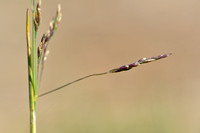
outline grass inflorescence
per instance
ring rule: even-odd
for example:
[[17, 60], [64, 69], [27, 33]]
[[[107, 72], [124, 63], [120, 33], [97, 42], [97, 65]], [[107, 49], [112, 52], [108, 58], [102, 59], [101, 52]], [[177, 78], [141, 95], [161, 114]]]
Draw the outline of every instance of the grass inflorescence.
[[[26, 18], [26, 32], [27, 48], [28, 70], [29, 92], [29, 97], [30, 119], [30, 133], [36, 133], [36, 109], [37, 97], [41, 97], [64, 88], [65, 87], [82, 80], [91, 77], [103, 75], [108, 74], [116, 73], [129, 70], [134, 67], [136, 67], [140, 65], [141, 64], [152, 62], [161, 59], [165, 58], [171, 55], [171, 53], [156, 56], [148, 58], [143, 58], [133, 63], [121, 66], [122, 67], [115, 68], [105, 72], [92, 74], [83, 77], [63, 85], [57, 88], [51, 90], [42, 94], [38, 95], [38, 91], [39, 89], [42, 76], [44, 69], [44, 64], [48, 54], [49, 54], [48, 46], [50, 41], [52, 37], [55, 33], [61, 20], [62, 16], [61, 10], [61, 6], [59, 4], [58, 6], [56, 14], [53, 18], [49, 25], [49, 28], [46, 33], [44, 33], [38, 46], [36, 42], [37, 34], [41, 21], [41, 0], [40, 0], [36, 4], [36, 0], [31, 0], [32, 22], [32, 28], [30, 28], [30, 24], [29, 9], [27, 9]], [[31, 31], [29, 30], [32, 29]], [[32, 33], [32, 38], [31, 36]]]
[[[44, 68], [44, 61], [46, 60], [48, 51], [47, 48], [50, 39], [51, 39], [55, 32], [61, 20], [62, 15], [61, 12], [61, 6], [59, 5], [55, 16], [50, 23], [50, 24], [49, 28], [47, 32], [43, 34], [40, 45], [36, 44], [37, 33], [40, 25], [41, 19], [41, 0], [36, 4], [36, 0], [31, 0], [32, 22], [32, 28], [30, 28], [30, 23], [29, 25], [30, 20], [29, 15], [29, 9], [27, 9], [26, 22], [26, 32], [27, 48], [28, 68], [29, 91], [29, 97], [30, 117], [30, 132], [32, 133], [36, 133], [36, 104], [37, 96], [41, 79]], [[32, 39], [31, 37], [31, 33], [32, 31]]]

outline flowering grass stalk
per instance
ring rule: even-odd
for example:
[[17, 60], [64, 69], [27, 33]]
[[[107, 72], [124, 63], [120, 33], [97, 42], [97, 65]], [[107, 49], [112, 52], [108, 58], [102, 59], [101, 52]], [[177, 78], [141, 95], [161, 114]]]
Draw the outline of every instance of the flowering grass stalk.
[[36, 4], [36, 0], [31, 0], [32, 22], [32, 37], [31, 39], [30, 32], [30, 28], [29, 21], [30, 23], [29, 13], [29, 9], [27, 9], [26, 16], [26, 32], [27, 48], [28, 68], [29, 91], [29, 99], [30, 119], [30, 133], [36, 133], [36, 109], [37, 95], [41, 78], [46, 57], [48, 43], [51, 38], [56, 30], [59, 23], [60, 23], [62, 14], [61, 13], [61, 8], [59, 5], [56, 15], [52, 20], [50, 24], [49, 30], [44, 34], [41, 40], [41, 44], [37, 47], [36, 42], [37, 33], [39, 28], [41, 17], [41, 0]]
[[112, 69], [106, 72], [98, 73], [85, 76], [76, 80], [63, 85], [59, 87], [42, 94], [38, 95], [38, 92], [44, 68], [44, 63], [47, 58], [47, 56], [49, 52], [47, 48], [50, 40], [54, 34], [57, 29], [62, 17], [61, 8], [61, 6], [59, 5], [55, 16], [50, 23], [49, 28], [47, 32], [43, 34], [40, 44], [37, 47], [36, 43], [36, 39], [41, 19], [41, 0], [36, 4], [36, 0], [31, 0], [32, 22], [32, 37], [31, 39], [30, 32], [30, 26], [29, 9], [27, 9], [26, 16], [26, 29], [27, 51], [28, 67], [29, 93], [29, 98], [30, 120], [30, 133], [36, 133], [36, 108], [37, 98], [38, 98], [59, 90], [65, 87], [82, 80], [91, 77], [103, 75], [108, 74], [116, 73], [129, 70], [134, 67], [136, 67], [140, 65], [141, 64], [147, 63], [161, 59], [165, 58], [171, 55], [171, 53], [148, 58], [143, 58], [133, 63], [125, 65], [122, 66], [114, 69]]

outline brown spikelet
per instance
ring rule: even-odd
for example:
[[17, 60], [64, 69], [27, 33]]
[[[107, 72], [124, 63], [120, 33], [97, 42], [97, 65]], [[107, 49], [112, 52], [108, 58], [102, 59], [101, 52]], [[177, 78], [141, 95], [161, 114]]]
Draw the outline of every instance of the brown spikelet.
[[36, 10], [34, 23], [35, 25], [35, 31], [37, 32], [40, 24], [41, 18], [41, 0], [39, 0], [38, 4], [37, 2]]
[[165, 58], [171, 55], [171, 53], [167, 53], [169, 54], [165, 54], [153, 57], [147, 58], [143, 58], [131, 64], [124, 65], [118, 68], [113, 69], [108, 72], [110, 73], [117, 73], [118, 72], [130, 70], [131, 68], [136, 67], [141, 64], [152, 62], [157, 60]]

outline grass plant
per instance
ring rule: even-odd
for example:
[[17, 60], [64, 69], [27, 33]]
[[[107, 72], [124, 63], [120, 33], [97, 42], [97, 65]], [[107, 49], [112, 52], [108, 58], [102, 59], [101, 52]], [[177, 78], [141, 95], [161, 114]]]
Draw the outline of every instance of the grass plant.
[[[65, 87], [82, 80], [91, 77], [103, 75], [108, 74], [116, 73], [129, 70], [134, 67], [136, 67], [140, 65], [141, 64], [152, 62], [161, 59], [165, 58], [171, 55], [171, 53], [161, 55], [148, 58], [143, 58], [133, 63], [125, 65], [122, 66], [114, 69], [112, 69], [106, 72], [91, 74], [68, 83], [49, 91], [42, 94], [38, 95], [38, 92], [44, 68], [44, 63], [47, 58], [48, 53], [49, 53], [48, 49], [48, 45], [50, 40], [54, 34], [57, 29], [62, 17], [61, 8], [61, 6], [59, 5], [55, 16], [50, 23], [49, 28], [46, 33], [44, 33], [41, 39], [40, 45], [36, 45], [36, 40], [41, 18], [41, 0], [40, 1], [36, 3], [36, 0], [31, 0], [31, 6], [32, 18], [31, 23], [32, 21], [32, 28], [30, 28], [30, 23], [29, 25], [30, 20], [29, 9], [27, 9], [26, 16], [26, 32], [27, 48], [28, 70], [29, 99], [30, 119], [30, 133], [36, 133], [36, 107], [37, 99], [46, 95], [64, 88]], [[31, 31], [29, 30], [32, 29]]]

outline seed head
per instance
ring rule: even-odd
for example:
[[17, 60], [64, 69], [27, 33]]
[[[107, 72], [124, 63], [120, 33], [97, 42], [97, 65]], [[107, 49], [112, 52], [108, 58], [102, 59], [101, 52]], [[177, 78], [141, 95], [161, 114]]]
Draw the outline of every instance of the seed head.
[[118, 72], [130, 70], [131, 68], [139, 66], [141, 64], [152, 62], [160, 59], [165, 58], [171, 55], [171, 53], [167, 53], [169, 54], [165, 54], [153, 57], [147, 58], [143, 58], [131, 64], [125, 65], [118, 68], [113, 69], [108, 72], [109, 73], [117, 73]]

